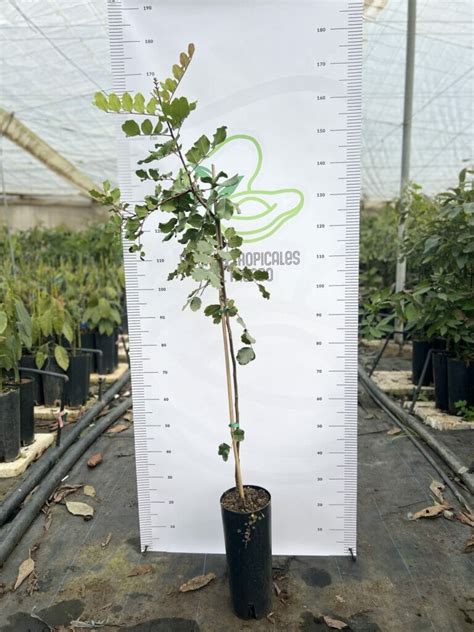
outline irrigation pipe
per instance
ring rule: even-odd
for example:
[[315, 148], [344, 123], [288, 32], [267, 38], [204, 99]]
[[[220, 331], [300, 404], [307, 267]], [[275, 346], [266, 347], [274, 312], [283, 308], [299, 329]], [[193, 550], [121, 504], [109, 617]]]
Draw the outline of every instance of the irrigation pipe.
[[105, 393], [74, 425], [68, 433], [63, 437], [60, 445], [49, 450], [37, 461], [31, 467], [28, 475], [19, 487], [14, 491], [4, 500], [0, 506], [0, 526], [2, 526], [15, 511], [26, 497], [42, 479], [80, 435], [90, 424], [94, 419], [114, 398], [130, 380], [130, 372], [128, 369]]
[[[382, 391], [376, 385], [368, 376], [363, 367], [359, 365], [358, 371], [360, 382], [371, 397], [391, 418], [401, 429], [408, 427], [430, 447], [451, 469], [466, 485], [471, 493], [474, 493], [474, 477], [451, 450], [438, 442], [422, 423], [404, 410]], [[458, 500], [471, 512], [469, 504], [443, 470], [418, 440], [407, 432], [408, 437], [439, 474]]]
[[26, 532], [35, 518], [40, 512], [43, 506], [54, 490], [82, 455], [108, 427], [129, 409], [132, 404], [132, 397], [128, 398], [120, 403], [111, 411], [97, 422], [67, 453], [53, 468], [45, 478], [39, 488], [28, 503], [13, 521], [9, 530], [0, 544], [0, 567], [4, 564], [15, 547]]

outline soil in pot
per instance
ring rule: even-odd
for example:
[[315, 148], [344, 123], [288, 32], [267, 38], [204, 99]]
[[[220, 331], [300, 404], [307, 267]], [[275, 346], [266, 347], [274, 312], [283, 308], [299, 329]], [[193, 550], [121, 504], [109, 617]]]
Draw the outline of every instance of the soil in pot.
[[[28, 373], [24, 373], [22, 374], [32, 379], [33, 383], [34, 397], [34, 401], [36, 405], [43, 405], [44, 403], [42, 383], [42, 377], [40, 374]], [[19, 367], [37, 369], [35, 358], [35, 356], [31, 355], [23, 355], [19, 363]]]
[[65, 386], [65, 401], [66, 405], [75, 407], [83, 405], [87, 401], [89, 394], [91, 366], [91, 354], [85, 353], [80, 353], [70, 356], [69, 366], [67, 373], [69, 380]]
[[[44, 405], [47, 406], [53, 406], [58, 403], [60, 403], [65, 385], [64, 380], [52, 376], [44, 375], [42, 376]], [[62, 374], [65, 373], [57, 363], [53, 357], [48, 357], [45, 365], [44, 370]]]
[[469, 405], [474, 405], [474, 361], [468, 362], [463, 361], [456, 358], [447, 358], [448, 385], [449, 403], [449, 412], [454, 415], [458, 412], [455, 403], [461, 401], [465, 401]]
[[261, 487], [253, 486], [245, 486], [246, 506], [244, 510], [236, 488], [224, 492], [221, 498], [221, 507], [232, 604], [235, 614], [242, 619], [259, 619], [267, 616], [272, 611], [272, 560], [271, 537], [271, 498], [269, 493]]
[[34, 441], [35, 425], [34, 419], [35, 387], [34, 380], [29, 378], [24, 377], [18, 382], [11, 382], [6, 385], [19, 391], [20, 405], [20, 438], [22, 447], [32, 444]]
[[[422, 340], [413, 340], [412, 349], [412, 381], [414, 384], [418, 384], [422, 373], [425, 361], [429, 351], [432, 347], [432, 343], [430, 341]], [[422, 385], [425, 386], [429, 386], [433, 381], [432, 359], [430, 358]]]
[[18, 457], [20, 449], [20, 397], [18, 389], [13, 388], [0, 392], [0, 462], [4, 461], [6, 462], [13, 461]]
[[[117, 367], [116, 362], [116, 350], [115, 348], [117, 343], [116, 334], [108, 335], [96, 333], [95, 336], [95, 348], [102, 351], [102, 358], [98, 357], [97, 359], [98, 365], [98, 372], [102, 374], [109, 374], [114, 372]], [[99, 365], [102, 364], [102, 367]]]
[[435, 351], [432, 356], [433, 362], [434, 391], [435, 397], [435, 403], [437, 408], [442, 411], [448, 411], [449, 407], [448, 386], [448, 372], [447, 367], [448, 353], [445, 351]]

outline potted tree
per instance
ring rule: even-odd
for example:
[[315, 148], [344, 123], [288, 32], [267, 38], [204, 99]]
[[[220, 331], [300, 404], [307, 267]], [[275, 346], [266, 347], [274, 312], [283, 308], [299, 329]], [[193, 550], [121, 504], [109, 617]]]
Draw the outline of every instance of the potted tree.
[[[211, 139], [203, 134], [188, 150], [183, 147], [182, 124], [196, 107], [196, 103], [175, 95], [195, 52], [194, 45], [190, 44], [186, 53], [181, 53], [178, 64], [173, 66], [172, 77], [160, 82], [155, 81], [153, 92], [147, 100], [142, 94], [95, 94], [95, 105], [106, 112], [123, 112], [137, 115], [123, 123], [122, 128], [127, 136], [149, 136], [155, 140], [153, 148], [139, 163], [137, 177], [151, 185], [151, 193], [132, 208], [120, 200], [120, 191], [105, 181], [103, 191], [91, 191], [92, 196], [111, 209], [117, 226], [123, 223], [125, 238], [131, 242], [130, 250], [144, 256], [141, 238], [145, 221], [152, 213], [160, 212], [164, 220], [158, 225], [164, 241], [176, 240], [182, 247], [177, 267], [169, 274], [169, 280], [192, 279], [197, 285], [187, 297], [185, 305], [192, 311], [201, 310], [206, 293], [213, 292], [217, 298], [204, 307], [204, 314], [221, 328], [225, 365], [230, 439], [218, 445], [218, 453], [226, 462], [232, 453], [234, 462], [235, 486], [224, 492], [220, 498], [233, 607], [237, 615], [243, 619], [264, 617], [271, 609], [272, 582], [271, 561], [270, 493], [257, 485], [244, 485], [241, 466], [240, 450], [244, 435], [239, 411], [238, 365], [245, 365], [255, 359], [254, 339], [250, 333], [237, 305], [228, 292], [228, 281], [254, 283], [263, 298], [268, 299], [269, 294], [262, 282], [268, 279], [268, 272], [239, 266], [243, 240], [229, 223], [239, 210], [237, 205], [229, 199], [241, 180], [238, 174], [230, 176], [209, 163], [210, 155], [226, 140], [226, 127], [219, 127]], [[177, 166], [174, 172], [161, 172], [156, 165], [164, 158], [174, 159]], [[235, 326], [240, 327], [241, 349], [236, 348]]]
[[[64, 344], [71, 344], [73, 337], [72, 319], [66, 308], [64, 298], [57, 296], [57, 290], [39, 290], [33, 303], [32, 327], [33, 345], [35, 349], [36, 368], [56, 373], [66, 373], [69, 366], [69, 354]], [[64, 386], [63, 381], [52, 376], [42, 375], [42, 382], [43, 397], [45, 406], [51, 406], [61, 399]]]

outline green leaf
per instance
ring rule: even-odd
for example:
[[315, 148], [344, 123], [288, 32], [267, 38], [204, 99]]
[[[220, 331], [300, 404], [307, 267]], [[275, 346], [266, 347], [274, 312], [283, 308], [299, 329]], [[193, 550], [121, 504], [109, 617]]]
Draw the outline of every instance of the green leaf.
[[212, 317], [221, 316], [221, 306], [218, 304], [211, 304], [213, 305], [209, 305], [205, 308], [204, 313], [207, 316]]
[[186, 154], [186, 158], [192, 163], [197, 164], [202, 161], [204, 157], [206, 157], [210, 149], [211, 145], [209, 139], [203, 134], [193, 146]]
[[175, 64], [172, 68], [173, 75], [177, 81], [180, 81], [184, 74], [184, 72], [182, 68], [179, 65]]
[[115, 112], [120, 112], [121, 108], [121, 101], [119, 97], [114, 93], [110, 93], [112, 94], [109, 94], [108, 101], [109, 109]]
[[202, 303], [201, 299], [198, 297], [193, 297], [189, 304], [192, 311], [194, 312], [198, 311], [201, 307]]
[[37, 352], [35, 356], [35, 363], [37, 368], [40, 369], [43, 367], [47, 358], [47, 354], [40, 350]]
[[145, 110], [145, 100], [143, 94], [139, 93], [137, 93], [134, 98], [133, 103], [133, 109], [138, 113], [144, 114]]
[[243, 347], [238, 351], [237, 356], [237, 360], [240, 365], [245, 365], [249, 363], [255, 359], [256, 355], [254, 351], [251, 347]]
[[202, 166], [197, 166], [194, 170], [195, 174], [199, 177], [201, 178], [203, 177], [207, 177], [211, 175], [211, 170], [206, 167]]
[[244, 441], [245, 437], [245, 432], [243, 429], [239, 428], [236, 428], [233, 433], [233, 437], [235, 441], [240, 442]]
[[133, 120], [126, 120], [122, 125], [122, 129], [126, 135], [127, 136], [135, 136], [140, 135], [140, 128], [137, 122]]
[[200, 214], [195, 214], [190, 216], [188, 220], [188, 224], [195, 228], [202, 228], [203, 218]]
[[259, 269], [254, 271], [253, 275], [255, 280], [258, 281], [264, 281], [268, 280], [269, 276], [269, 273], [265, 270], [264, 270]]
[[145, 119], [141, 124], [141, 130], [144, 135], [149, 135], [153, 134], [153, 126], [152, 122], [148, 119]]
[[54, 356], [58, 365], [65, 371], [67, 371], [69, 364], [69, 357], [67, 352], [65, 348], [60, 345], [56, 345], [54, 351]]
[[169, 105], [167, 109], [168, 109], [173, 121], [176, 126], [180, 126], [185, 119], [190, 113], [190, 107], [188, 101], [185, 97], [175, 98]]
[[62, 329], [62, 333], [66, 339], [69, 343], [72, 343], [74, 336], [73, 330], [70, 324], [65, 322]]
[[234, 211], [234, 206], [228, 198], [224, 198], [219, 200], [216, 206], [216, 214], [219, 219], [223, 219], [228, 220], [232, 218]]
[[247, 329], [245, 329], [241, 337], [241, 339], [243, 343], [249, 345], [254, 344], [257, 342], [256, 341], [250, 334]]
[[222, 457], [222, 458], [226, 463], [228, 460], [229, 454], [231, 449], [229, 445], [225, 443], [223, 443], [219, 445], [218, 451], [218, 455]]
[[133, 100], [131, 96], [128, 92], [125, 92], [122, 96], [122, 109], [128, 112], [131, 112], [133, 108]]
[[95, 106], [102, 110], [106, 112], [108, 112], [108, 100], [105, 94], [101, 92], [96, 92], [94, 96], [94, 100], [93, 102]]
[[258, 284], [258, 288], [263, 298], [268, 299], [270, 298], [270, 294], [262, 284]]
[[166, 234], [172, 232], [177, 222], [177, 218], [173, 217], [168, 222], [159, 224], [159, 228], [161, 232]]
[[148, 102], [146, 106], [146, 112], [149, 114], [155, 114], [157, 105], [158, 103], [157, 99], [153, 96]]
[[227, 128], [228, 127], [224, 126], [217, 129], [213, 137], [212, 147], [215, 148], [220, 144], [225, 141], [227, 134]]

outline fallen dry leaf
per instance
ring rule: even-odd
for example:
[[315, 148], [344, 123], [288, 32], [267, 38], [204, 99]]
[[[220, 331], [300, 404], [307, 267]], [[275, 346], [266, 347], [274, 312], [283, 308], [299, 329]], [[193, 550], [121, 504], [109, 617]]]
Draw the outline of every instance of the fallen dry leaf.
[[469, 553], [474, 551], [474, 534], [470, 536], [470, 537], [466, 542], [463, 551], [465, 553]]
[[15, 583], [13, 589], [14, 592], [32, 572], [33, 573], [35, 566], [35, 561], [30, 557], [23, 561], [20, 565], [18, 571], [18, 575]]
[[267, 619], [271, 624], [275, 624], [274, 613], [275, 612], [270, 612], [266, 617]]
[[81, 485], [63, 485], [54, 492], [52, 496], [52, 501], [55, 503], [59, 503], [66, 497], [71, 494], [75, 492], [83, 486]]
[[87, 496], [91, 497], [95, 497], [96, 495], [96, 491], [94, 487], [90, 485], [84, 485], [83, 489], [83, 493]]
[[126, 430], [130, 427], [129, 424], [121, 422], [109, 428], [106, 434], [117, 434], [122, 432]]
[[51, 513], [48, 513], [46, 516], [45, 522], [43, 526], [43, 530], [46, 532], [48, 531], [51, 525], [53, 517]]
[[147, 574], [148, 574], [154, 571], [154, 569], [152, 565], [140, 565], [131, 570], [133, 571], [131, 571], [127, 576], [128, 577], [141, 576]]
[[402, 432], [400, 428], [395, 427], [391, 429], [387, 432], [387, 435], [392, 436], [400, 434]]
[[445, 510], [443, 513], [443, 517], [449, 520], [453, 520], [455, 517], [455, 515], [453, 511], [449, 510]]
[[66, 506], [69, 512], [74, 515], [78, 515], [84, 518], [84, 520], [90, 520], [94, 514], [94, 510], [91, 506], [86, 503], [69, 501], [70, 502], [66, 502]]
[[103, 457], [101, 453], [96, 453], [89, 458], [87, 462], [87, 466], [91, 468], [95, 467], [101, 463], [103, 459]]
[[469, 513], [464, 512], [460, 512], [455, 514], [456, 519], [462, 523], [467, 525], [471, 527], [474, 527], [474, 515]]
[[273, 586], [275, 591], [276, 596], [279, 597], [281, 593], [282, 592], [280, 588], [276, 582], [273, 582]]
[[211, 572], [207, 574], [195, 577], [181, 585], [179, 589], [182, 593], [199, 590], [207, 585], [216, 578], [215, 573]]
[[112, 537], [112, 533], [110, 532], [109, 532], [106, 538], [101, 544], [102, 548], [103, 548], [107, 547], [110, 542]]
[[451, 506], [445, 503], [443, 504], [438, 504], [431, 506], [425, 508], [413, 514], [408, 514], [409, 520], [416, 520], [422, 518], [433, 518], [438, 516], [447, 510], [451, 509]]
[[335, 619], [334, 619], [328, 616], [323, 616], [323, 619], [326, 624], [329, 628], [340, 630], [344, 629], [349, 627], [348, 626], [345, 622]]
[[435, 498], [441, 502], [442, 503], [444, 503], [444, 499], [443, 492], [445, 489], [445, 485], [439, 481], [435, 480], [434, 479], [430, 485], [430, 491], [434, 494]]
[[339, 595], [336, 595], [336, 600], [340, 603], [345, 603], [345, 601], [343, 597]]

